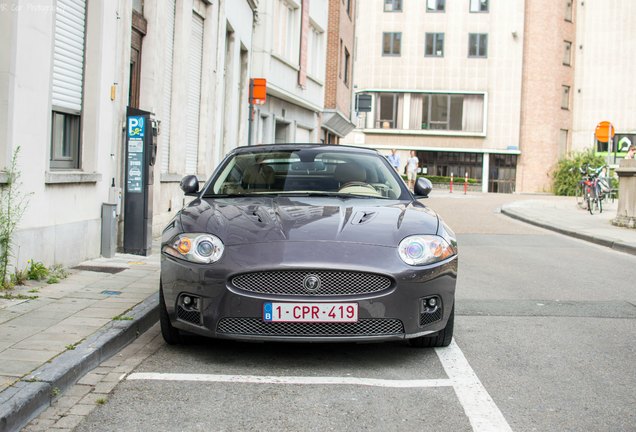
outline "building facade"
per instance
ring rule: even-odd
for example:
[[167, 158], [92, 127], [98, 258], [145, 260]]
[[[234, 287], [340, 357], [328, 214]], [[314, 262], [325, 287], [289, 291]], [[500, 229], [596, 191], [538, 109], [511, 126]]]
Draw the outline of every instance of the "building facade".
[[258, 16], [253, 39], [252, 76], [267, 79], [267, 99], [263, 105], [257, 105], [254, 110], [253, 137], [252, 144], [265, 144], [290, 142], [309, 143], [321, 142], [321, 119], [324, 103], [325, 71], [325, 62], [328, 22], [328, 0], [260, 0], [258, 7]]
[[347, 143], [377, 148], [388, 153], [391, 148], [398, 149], [404, 167], [409, 150], [416, 150], [423, 172], [433, 175], [465, 176], [482, 179], [484, 191], [514, 191], [516, 161], [520, 152], [520, 103], [522, 87], [524, 28], [523, 0], [500, 2], [485, 0], [446, 1], [372, 0], [358, 3], [358, 20], [356, 29], [355, 76], [356, 92], [372, 95], [372, 111], [359, 116], [358, 128], [345, 139]]
[[325, 94], [324, 107], [322, 119], [322, 133], [321, 142], [329, 144], [338, 144], [340, 140], [354, 129], [355, 125], [352, 121], [353, 69], [353, 57], [355, 37], [355, 23], [356, 5], [354, 0], [329, 0], [329, 11], [326, 62]]
[[[153, 233], [158, 236], [164, 224], [184, 205], [178, 181], [186, 174], [196, 174], [205, 181], [228, 149], [247, 144], [247, 90], [257, 0], [172, 0], [158, 1], [15, 0], [0, 3], [0, 138], [0, 166], [6, 166], [19, 146], [18, 168], [23, 181], [22, 192], [29, 194], [29, 205], [19, 225], [14, 244], [14, 262], [19, 268], [30, 258], [49, 264], [71, 265], [100, 255], [102, 203], [116, 203], [119, 222], [117, 242], [121, 247], [125, 177], [124, 162], [126, 112], [129, 106], [150, 112], [159, 125], [158, 149], [154, 172], [154, 187], [149, 202], [153, 209]], [[0, 175], [0, 183], [6, 184], [6, 175]]]
[[433, 175], [467, 175], [482, 181], [482, 190], [494, 192], [550, 192], [552, 187], [552, 172], [558, 160], [570, 152], [593, 148], [604, 152], [608, 144], [595, 142], [594, 131], [599, 121], [608, 120], [615, 124], [617, 132], [616, 144], [623, 149], [631, 142], [636, 142], [634, 111], [636, 100], [629, 72], [636, 50], [636, 33], [628, 21], [636, 11], [636, 4], [627, 0], [614, 2], [561, 0], [557, 1], [541, 0], [466, 0], [448, 1], [376, 0], [363, 2], [358, 12], [355, 85], [357, 92], [373, 95], [373, 111], [358, 116], [358, 128], [345, 139], [347, 143], [374, 147], [385, 151], [397, 147], [404, 163], [409, 150], [416, 150], [423, 172]]

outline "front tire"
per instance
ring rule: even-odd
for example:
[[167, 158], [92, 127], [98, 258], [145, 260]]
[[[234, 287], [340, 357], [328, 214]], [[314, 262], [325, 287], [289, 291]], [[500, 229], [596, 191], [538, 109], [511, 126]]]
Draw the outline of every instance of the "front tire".
[[167, 344], [172, 345], [180, 344], [182, 341], [181, 335], [179, 330], [172, 326], [167, 310], [164, 297], [163, 290], [164, 289], [160, 288], [160, 296], [159, 313], [161, 332], [164, 339]]
[[408, 340], [409, 345], [413, 347], [422, 348], [445, 347], [450, 344], [453, 336], [454, 326], [454, 305], [445, 328], [432, 335], [413, 338]]

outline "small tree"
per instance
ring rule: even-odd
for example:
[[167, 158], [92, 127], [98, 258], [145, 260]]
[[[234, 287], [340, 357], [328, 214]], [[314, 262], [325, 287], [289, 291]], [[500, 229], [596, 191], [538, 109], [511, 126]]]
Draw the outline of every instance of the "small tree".
[[554, 194], [564, 196], [574, 196], [576, 193], [577, 185], [581, 178], [579, 168], [586, 164], [591, 167], [598, 167], [605, 164], [604, 158], [600, 155], [596, 155], [590, 150], [588, 151], [569, 154], [566, 158], [560, 160], [557, 165], [553, 174], [554, 182]]
[[17, 161], [20, 150], [19, 145], [13, 153], [9, 167], [5, 167], [6, 183], [0, 188], [0, 282], [3, 288], [9, 287], [8, 269], [10, 260], [12, 256], [13, 237], [17, 226], [27, 208], [30, 194], [23, 194], [20, 190], [22, 184], [20, 180], [20, 173], [17, 167]]

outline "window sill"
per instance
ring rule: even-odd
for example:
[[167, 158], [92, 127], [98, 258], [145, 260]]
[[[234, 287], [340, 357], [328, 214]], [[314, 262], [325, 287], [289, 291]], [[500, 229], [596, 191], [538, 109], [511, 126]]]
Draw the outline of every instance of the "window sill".
[[451, 131], [439, 130], [395, 129], [382, 129], [372, 128], [370, 129], [362, 129], [362, 133], [377, 134], [411, 135], [438, 136], [461, 137], [472, 137], [485, 138], [487, 133], [481, 132], [473, 132]]
[[279, 54], [275, 53], [272, 53], [271, 56], [282, 63], [297, 71], [301, 70], [300, 69], [300, 66], [296, 64], [291, 63], [291, 62], [283, 57]]
[[96, 183], [102, 180], [102, 173], [87, 173], [79, 171], [47, 171], [45, 174], [45, 184], [73, 184]]

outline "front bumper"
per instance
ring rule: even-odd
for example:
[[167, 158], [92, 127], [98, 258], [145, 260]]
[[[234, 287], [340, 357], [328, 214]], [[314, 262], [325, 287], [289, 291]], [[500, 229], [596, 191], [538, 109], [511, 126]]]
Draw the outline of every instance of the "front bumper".
[[[259, 244], [227, 247], [221, 261], [210, 265], [195, 264], [163, 254], [161, 258], [161, 281], [167, 312], [174, 327], [208, 337], [244, 340], [317, 342], [398, 340], [432, 334], [444, 328], [453, 308], [457, 271], [457, 256], [434, 265], [417, 267], [405, 265], [399, 257], [395, 248], [350, 243], [328, 242], [313, 243], [301, 242], [271, 242]], [[298, 295], [257, 293], [238, 288], [231, 283], [233, 276], [246, 273], [281, 270], [329, 270], [371, 273], [386, 276], [391, 280], [390, 286], [378, 292], [352, 295]], [[264, 302], [325, 303], [357, 302], [359, 319], [357, 323], [283, 323], [262, 321]], [[198, 298], [197, 311], [186, 310], [181, 303], [184, 293]], [[438, 307], [433, 309], [423, 308], [423, 300], [433, 296], [439, 299]]]

